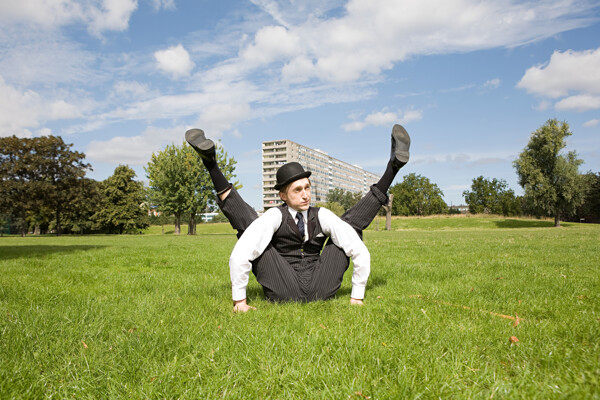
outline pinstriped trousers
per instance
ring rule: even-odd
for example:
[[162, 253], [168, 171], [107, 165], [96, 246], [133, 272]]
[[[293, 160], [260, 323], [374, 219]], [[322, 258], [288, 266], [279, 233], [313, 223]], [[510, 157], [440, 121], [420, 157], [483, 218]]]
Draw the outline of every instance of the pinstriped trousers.
[[[294, 269], [270, 243], [260, 257], [252, 262], [252, 270], [257, 280], [262, 287], [266, 298], [272, 301], [305, 301], [324, 300], [332, 298], [339, 289], [344, 275], [349, 265], [349, 259], [341, 248], [338, 247], [329, 239], [320, 255], [310, 266], [310, 271]], [[342, 215], [341, 219], [353, 227], [362, 239], [362, 232], [373, 220], [382, 205], [387, 204], [388, 199], [386, 194], [373, 185], [370, 190], [357, 204]], [[218, 205], [236, 232], [239, 239], [246, 229], [258, 216], [255, 210], [243, 200], [233, 187], [231, 191], [224, 201], [218, 200]], [[308, 274], [312, 275], [312, 281], [308, 286], [299, 282], [299, 274]]]

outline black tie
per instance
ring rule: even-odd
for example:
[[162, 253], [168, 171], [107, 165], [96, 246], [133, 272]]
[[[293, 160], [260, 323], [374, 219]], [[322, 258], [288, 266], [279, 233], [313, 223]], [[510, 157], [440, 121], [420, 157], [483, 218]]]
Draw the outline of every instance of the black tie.
[[302, 237], [303, 239], [305, 236], [305, 226], [303, 217], [302, 213], [299, 212], [296, 214], [296, 218], [298, 219], [297, 225], [299, 230]]

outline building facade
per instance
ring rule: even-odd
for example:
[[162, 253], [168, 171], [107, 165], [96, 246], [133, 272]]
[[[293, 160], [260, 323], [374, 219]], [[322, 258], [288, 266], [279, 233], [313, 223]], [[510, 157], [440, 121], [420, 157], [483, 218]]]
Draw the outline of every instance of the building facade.
[[311, 202], [313, 206], [318, 202], [326, 202], [328, 191], [338, 188], [348, 191], [366, 193], [371, 185], [375, 183], [380, 179], [379, 175], [364, 170], [360, 167], [339, 160], [332, 157], [320, 150], [309, 148], [286, 139], [262, 142], [262, 178], [263, 208], [266, 209], [277, 206], [282, 203], [277, 192], [274, 188], [276, 181], [276, 173], [279, 167], [286, 163], [295, 161], [300, 163], [306, 170], [312, 172], [310, 179], [312, 185], [311, 189], [312, 195]]

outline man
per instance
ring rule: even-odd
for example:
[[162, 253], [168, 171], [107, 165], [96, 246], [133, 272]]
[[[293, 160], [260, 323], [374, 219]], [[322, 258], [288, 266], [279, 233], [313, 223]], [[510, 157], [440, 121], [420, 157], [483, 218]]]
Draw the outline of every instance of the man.
[[285, 164], [277, 170], [275, 188], [284, 204], [268, 210], [259, 218], [256, 212], [245, 202], [223, 175], [216, 162], [214, 142], [206, 138], [202, 129], [191, 129], [186, 132], [186, 140], [199, 154], [212, 179], [217, 194], [219, 206], [232, 225], [238, 232], [238, 240], [229, 260], [234, 312], [245, 312], [255, 308], [246, 303], [246, 288], [251, 270], [262, 287], [266, 298], [272, 301], [310, 301], [331, 299], [340, 287], [351, 257], [354, 263], [350, 304], [362, 306], [370, 268], [370, 255], [362, 240], [362, 232], [373, 220], [381, 206], [387, 204], [388, 200], [386, 193], [399, 169], [407, 163], [409, 158], [410, 137], [402, 126], [395, 124], [392, 130], [391, 155], [386, 170], [381, 178], [360, 201], [340, 218], [327, 209], [310, 207], [311, 194], [310, 171], [306, 171], [299, 163], [293, 162]]

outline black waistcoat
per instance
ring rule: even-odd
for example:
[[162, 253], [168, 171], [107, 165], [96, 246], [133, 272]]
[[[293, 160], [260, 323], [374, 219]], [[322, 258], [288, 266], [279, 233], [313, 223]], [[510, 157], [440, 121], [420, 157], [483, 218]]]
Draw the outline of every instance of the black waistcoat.
[[295, 221], [288, 210], [287, 205], [284, 204], [278, 207], [282, 214], [282, 222], [279, 228], [274, 234], [271, 243], [276, 250], [296, 269], [303, 269], [311, 266], [319, 257], [320, 253], [327, 238], [323, 233], [319, 221], [318, 216], [319, 208], [313, 207], [309, 207], [307, 218], [307, 231], [310, 238], [304, 243]]

